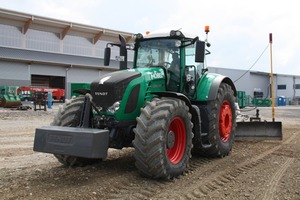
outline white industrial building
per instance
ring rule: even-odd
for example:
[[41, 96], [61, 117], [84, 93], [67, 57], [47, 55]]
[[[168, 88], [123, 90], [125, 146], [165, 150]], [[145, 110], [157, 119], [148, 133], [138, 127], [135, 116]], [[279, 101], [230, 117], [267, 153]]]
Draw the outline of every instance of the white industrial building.
[[[235, 69], [221, 68], [209, 67], [209, 71], [212, 72], [222, 74], [227, 76], [231, 78], [234, 82], [238, 91], [245, 91], [249, 95], [253, 97], [255, 92], [263, 92], [263, 98], [271, 98], [271, 88], [270, 73], [255, 71], [250, 71]], [[274, 96], [277, 105], [277, 98], [282, 97], [286, 100], [286, 104], [300, 104], [300, 76], [294, 75], [273, 74], [274, 82]]]
[[[32, 86], [57, 87], [66, 89], [66, 98], [70, 98], [70, 87], [71, 83], [89, 83], [94, 80], [99, 76], [114, 70], [118, 70], [119, 63], [112, 60], [110, 67], [104, 67], [103, 62], [104, 51], [105, 45], [109, 42], [117, 42], [119, 33], [123, 35], [127, 42], [132, 42], [133, 37], [133, 33], [125, 32], [87, 25], [81, 24], [22, 13], [4, 9], [0, 9], [0, 85], [25, 86]], [[244, 91], [249, 95], [253, 95], [255, 91], [263, 92], [264, 98], [270, 97], [270, 78], [269, 73], [223, 68], [208, 67], [210, 72], [218, 73], [229, 76], [235, 83], [237, 90]], [[287, 99], [288, 103], [298, 104], [300, 100], [300, 76], [288, 75], [274, 74], [274, 87], [275, 97], [283, 96]], [[118, 50], [112, 49], [112, 57], [118, 55]], [[132, 61], [132, 54], [129, 53], [128, 61]]]
[[[129, 43], [132, 39], [132, 33], [118, 31], [75, 23], [52, 19], [8, 10], [0, 9], [0, 66], [1, 70], [0, 77], [0, 85], [21, 86], [36, 86], [66, 88], [67, 99], [69, 97], [70, 83], [88, 83], [97, 78], [98, 76], [118, 69], [118, 62], [111, 61], [111, 67], [107, 68], [103, 66], [104, 49], [107, 42], [117, 42], [119, 34], [122, 34]], [[120, 53], [116, 50], [112, 49], [111, 56], [115, 56]]]

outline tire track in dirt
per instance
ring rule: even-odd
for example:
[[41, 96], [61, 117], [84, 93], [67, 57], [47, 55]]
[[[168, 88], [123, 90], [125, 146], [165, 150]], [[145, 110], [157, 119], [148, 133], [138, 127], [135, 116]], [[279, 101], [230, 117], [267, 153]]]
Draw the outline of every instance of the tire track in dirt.
[[294, 132], [293, 132], [289, 138], [285, 139], [282, 143], [284, 144], [288, 144], [293, 143], [293, 140], [294, 142], [298, 134], [300, 134], [300, 131], [296, 131]]
[[[119, 199], [124, 199], [125, 196], [131, 197], [136, 195], [133, 191], [125, 192], [124, 187], [129, 184], [132, 189], [138, 189], [139, 184], [135, 181], [143, 182], [134, 167], [132, 157], [124, 157], [115, 160], [109, 160], [95, 165], [83, 167], [74, 168], [56, 167], [52, 168], [40, 169], [36, 172], [32, 179], [29, 180], [30, 187], [35, 188], [35, 197], [44, 196], [44, 197], [51, 196], [55, 190], [59, 190], [61, 199], [69, 199], [68, 194], [69, 188], [75, 186], [78, 188], [73, 193], [74, 196], [86, 195], [91, 195], [92, 199], [107, 199], [107, 192], [111, 198], [115, 194], [123, 193]], [[41, 192], [47, 185], [52, 189], [48, 191]], [[72, 176], [69, 174], [76, 174], [76, 176]], [[145, 180], [144, 183], [148, 183]], [[145, 191], [141, 191], [142, 194]]]
[[134, 176], [129, 179], [131, 180], [125, 180], [123, 179], [111, 188], [112, 193], [108, 194], [105, 198], [110, 200], [115, 199], [129, 199], [133, 200], [148, 199], [156, 193], [160, 191], [162, 191], [166, 184], [169, 184], [166, 182], [162, 181], [150, 180], [141, 178]]
[[[169, 198], [172, 199], [196, 199], [206, 197], [207, 194], [213, 192], [218, 189], [221, 189], [226, 183], [230, 181], [234, 181], [238, 176], [255, 167], [260, 164], [263, 164], [268, 158], [268, 156], [280, 149], [284, 145], [282, 144], [287, 144], [295, 140], [295, 138], [299, 132], [294, 132], [289, 138], [279, 145], [269, 149], [249, 160], [247, 160], [236, 166], [235, 168], [223, 170], [222, 172], [218, 172], [205, 177], [205, 178], [201, 179], [201, 183], [195, 186], [191, 185], [183, 190], [178, 189], [174, 188], [173, 192]], [[159, 199], [163, 197], [159, 196], [156, 198], [153, 199]]]
[[[208, 173], [211, 174], [219, 173], [218, 170], [218, 166], [222, 166], [232, 158], [228, 157], [221, 159], [217, 159], [201, 157], [193, 157], [190, 162], [190, 166], [187, 175], [183, 175], [179, 177], [169, 181], [159, 180], [153, 180], [145, 179], [145, 181], [139, 180], [139, 176], [136, 176], [136, 171], [133, 177], [128, 176], [128, 174], [122, 174], [125, 175], [119, 178], [124, 181], [122, 183], [118, 182], [118, 184], [112, 184], [112, 190], [117, 192], [113, 192], [104, 198], [109, 199], [158, 199], [165, 198], [166, 192], [169, 188], [170, 192], [168, 195], [175, 199], [187, 199], [199, 198], [204, 196], [210, 191], [216, 190], [234, 179], [240, 174], [247, 170], [252, 168], [262, 162], [262, 159], [259, 158], [253, 162], [244, 161], [249, 165], [242, 166], [235, 171], [231, 173], [227, 173], [224, 175], [217, 176], [213, 181], [209, 182], [204, 186], [207, 188], [200, 187], [193, 190], [191, 192], [185, 193], [186, 195], [177, 194], [177, 191], [182, 191], [182, 188], [189, 190], [190, 185], [186, 186], [182, 186], [181, 181], [187, 182], [189, 178], [191, 182], [199, 181], [199, 177], [201, 178], [201, 182], [206, 179]], [[233, 150], [237, 151], [238, 147], [235, 146]], [[163, 190], [163, 196], [160, 195]], [[210, 171], [214, 168], [214, 172]], [[145, 185], [142, 183], [146, 181]]]
[[274, 175], [268, 183], [269, 187], [267, 190], [266, 192], [265, 190], [264, 196], [262, 200], [271, 200], [273, 199], [276, 188], [281, 178], [289, 166], [293, 163], [295, 159], [293, 158], [288, 158], [287, 160], [279, 169]]
[[28, 147], [29, 146], [24, 146], [24, 148], [20, 148], [19, 145], [17, 148], [1, 149], [0, 150], [0, 160], [2, 159], [6, 160], [4, 159], [9, 159], [11, 157], [23, 155], [29, 155], [33, 154], [32, 146]]
[[[202, 157], [196, 157], [191, 159], [189, 169], [186, 175], [179, 176], [179, 177], [172, 180], [160, 180], [144, 179], [136, 174], [132, 177], [126, 176], [129, 174], [125, 174], [119, 179], [124, 181], [120, 182], [117, 184], [112, 185], [112, 191], [119, 191], [117, 192], [113, 192], [104, 198], [109, 199], [159, 199], [167, 197], [160, 197], [161, 192], [166, 195], [166, 191], [169, 189], [170, 193], [167, 194], [167, 196], [172, 196], [173, 190], [175, 187], [175, 191], [180, 191], [186, 187], [181, 185], [182, 181], [187, 181], [187, 179], [191, 179], [191, 181], [199, 181], [198, 178], [200, 176], [205, 177], [210, 170], [214, 167], [217, 172], [218, 166], [228, 162], [229, 157], [222, 159], [218, 159]], [[215, 180], [214, 184], [221, 186], [226, 182], [232, 181], [233, 176], [227, 176], [225, 177], [220, 177], [219, 180]], [[207, 185], [212, 189], [218, 189], [212, 184]], [[178, 197], [185, 199], [187, 197], [181, 197], [175, 194], [174, 199], [178, 199]], [[202, 192], [194, 191], [196, 195]], [[197, 176], [193, 178], [193, 174], [196, 174]]]
[[[32, 155], [33, 153], [33, 129], [30, 131], [24, 131], [24, 130], [20, 132], [1, 132], [0, 135], [0, 160], [2, 160], [0, 168], [10, 167], [9, 161], [16, 159], [16, 157]], [[20, 160], [20, 165], [22, 165], [21, 162]]]
[[[191, 159], [189, 171], [184, 175], [171, 181], [153, 180], [140, 177], [134, 165], [134, 159], [126, 151], [111, 159], [95, 165], [85, 168], [71, 169], [67, 169], [54, 164], [55, 160], [44, 154], [36, 153], [32, 153], [30, 161], [36, 161], [24, 166], [23, 162], [27, 162], [30, 156], [24, 158], [16, 156], [12, 161], [12, 169], [10, 166], [8, 170], [18, 168], [22, 171], [27, 170], [25, 176], [22, 172], [21, 177], [34, 176], [27, 181], [29, 186], [42, 197], [46, 198], [52, 193], [58, 192], [62, 194], [61, 198], [66, 198], [70, 188], [75, 188], [73, 197], [80, 193], [84, 195], [89, 192], [91, 199], [159, 199], [168, 197], [168, 199], [198, 199], [207, 195], [211, 192], [221, 189], [228, 183], [233, 181], [242, 174], [247, 171], [254, 168], [261, 163], [265, 163], [267, 156], [280, 149], [280, 147], [272, 149], [272, 146], [267, 150], [269, 154], [263, 156], [259, 156], [260, 152], [256, 153], [253, 159], [249, 160], [245, 159], [238, 160], [239, 157], [231, 156], [220, 159], [215, 159], [195, 157]], [[239, 143], [233, 147], [233, 153], [236, 154], [241, 150], [245, 152], [249, 151], [252, 145], [257, 143], [243, 144]], [[224, 171], [218, 172], [216, 168], [226, 166], [226, 163], [230, 164], [232, 159], [241, 163], [232, 167], [226, 167]], [[294, 141], [295, 133], [289, 138], [285, 138], [284, 144]], [[30, 133], [26, 131], [25, 135], [34, 135], [34, 129], [30, 129]], [[79, 184], [84, 188], [74, 187], [74, 183]], [[46, 186], [50, 185], [53, 189], [49, 191]], [[12, 190], [16, 194], [20, 194], [18, 190]], [[36, 171], [30, 171], [32, 165]], [[81, 183], [77, 183], [79, 179], [84, 181]], [[19, 164], [13, 162], [18, 159]], [[54, 167], [49, 170], [49, 165]], [[42, 191], [45, 187], [48, 191]], [[94, 188], [100, 187], [99, 191]], [[13, 175], [16, 179], [20, 177]], [[76, 177], [69, 175], [76, 174]], [[40, 199], [38, 195], [35, 199]], [[15, 135], [19, 135], [16, 131]], [[47, 163], [49, 164], [46, 168]]]
[[197, 158], [192, 158], [190, 162], [190, 165], [188, 171], [197, 171], [197, 170], [205, 165], [210, 163], [214, 161], [216, 159], [201, 157], [201, 158], [199, 157]]
[[0, 134], [0, 138], [2, 141], [2, 138], [19, 137], [24, 137], [28, 136], [32, 137], [33, 140], [33, 136], [35, 132], [35, 131], [33, 128], [32, 130], [24, 131], [20, 132], [20, 131], [13, 132], [5, 131], [4, 130], [2, 134]]
[[41, 153], [28, 154], [22, 155], [20, 153], [16, 156], [0, 158], [1, 166], [0, 164], [0, 169], [8, 169], [12, 170], [16, 169], [21, 168], [31, 167], [40, 165], [45, 164], [45, 163], [50, 161], [49, 156], [45, 159], [45, 155]]
[[[232, 182], [241, 175], [267, 160], [269, 155], [280, 148], [280, 145], [269, 149], [262, 154], [256, 156], [250, 160], [245, 160], [240, 164], [233, 168], [220, 172], [207, 176], [207, 172], [211, 173], [210, 169], [222, 166], [232, 158], [228, 157], [221, 159], [197, 158], [191, 159], [191, 165], [187, 176], [181, 176], [171, 181], [153, 180], [140, 177], [134, 166], [134, 159], [127, 155], [127, 161], [123, 161], [122, 155], [120, 155], [121, 159], [111, 160], [105, 161], [97, 166], [95, 166], [95, 170], [92, 171], [93, 177], [89, 178], [96, 184], [104, 188], [94, 196], [97, 198], [114, 199], [159, 199], [167, 197], [171, 199], [195, 199], [204, 197], [211, 192], [223, 188], [228, 182]], [[181, 185], [188, 182], [199, 182], [201, 183], [193, 187], [193, 184]], [[101, 193], [105, 190], [110, 190], [103, 197]], [[293, 137], [285, 141], [286, 143], [293, 140]], [[117, 170], [118, 172], [118, 176], [113, 176]], [[124, 165], [130, 165], [129, 168]], [[116, 165], [120, 165], [117, 168]]]
[[25, 142], [21, 144], [4, 144], [6, 145], [1, 144], [0, 150], [2, 151], [9, 150], [14, 150], [17, 155], [21, 155], [20, 154], [22, 151], [22, 149], [31, 149], [32, 151], [33, 145], [33, 144], [30, 140], [29, 142]]
[[[191, 159], [189, 168], [188, 173], [172, 180], [153, 180], [145, 178], [145, 179], [141, 178], [136, 173], [133, 178], [125, 179], [126, 174], [124, 174], [124, 177], [120, 178], [125, 183], [113, 185], [113, 191], [120, 191], [116, 193], [112, 193], [105, 198], [108, 199], [155, 199], [166, 198], [158, 196], [162, 193], [166, 194], [165, 191], [169, 189], [170, 193], [167, 194], [171, 196], [173, 192], [173, 188], [175, 188], [175, 191], [180, 191], [186, 187], [181, 185], [182, 181], [187, 181], [187, 179], [191, 179], [191, 181], [199, 181], [198, 177], [200, 176], [205, 177], [211, 170], [214, 167], [217, 172], [218, 166], [228, 162], [229, 157], [223, 159], [219, 159], [200, 157], [196, 157]], [[224, 182], [229, 182], [233, 176], [227, 177], [221, 177], [219, 181], [215, 181], [217, 185], [224, 185], [220, 180]], [[209, 186], [213, 189], [217, 188], [212, 184]], [[195, 178], [193, 174], [197, 175]], [[179, 196], [175, 196], [176, 199]]]
[[[117, 168], [118, 176], [115, 177], [116, 171], [111, 171], [110, 175], [107, 175], [106, 181], [101, 180], [97, 179], [96, 183], [110, 189], [109, 190], [110, 192], [104, 196], [99, 196], [99, 198], [108, 199], [132, 199], [130, 200], [137, 199], [137, 200], [144, 199], [148, 199], [154, 194], [164, 189], [165, 185], [170, 183], [170, 181], [166, 181], [156, 180], [141, 177], [138, 171], [134, 165], [134, 158], [130, 157], [128, 161], [120, 163], [118, 160], [114, 160], [108, 161], [110, 163], [104, 163], [104, 166], [101, 166], [105, 173], [109, 167], [115, 168], [116, 164], [119, 165], [119, 168], [123, 168], [124, 166], [125, 172]], [[102, 174], [99, 174], [99, 175], [102, 180]], [[129, 167], [125, 167], [125, 165], [129, 165]], [[105, 175], [104, 179], [106, 177], [106, 173]], [[122, 173], [119, 172], [122, 171]]]
[[262, 157], [264, 158], [260, 158], [253, 160], [251, 161], [253, 162], [247, 162], [247, 161], [239, 165], [239, 167], [228, 170], [223, 171], [220, 173], [210, 175], [201, 180], [201, 183], [194, 186], [188, 188], [187, 187], [185, 191], [180, 191], [180, 193], [173, 194], [172, 198], [179, 197], [183, 199], [192, 199], [203, 198], [207, 196], [208, 194], [220, 189], [224, 187], [228, 182], [232, 182], [236, 179], [242, 174], [243, 174], [249, 170], [250, 170], [258, 165], [263, 163], [266, 161], [267, 157]]
[[[9, 146], [13, 145], [17, 146], [19, 145], [23, 145], [28, 143], [32, 145], [30, 146], [33, 146], [33, 141], [32, 137], [26, 136], [24, 137], [15, 137], [7, 138], [9, 137], [1, 138], [0, 141], [0, 146], [1, 144], [0, 149], [12, 148], [10, 147]], [[7, 145], [9, 147], [4, 147]]]

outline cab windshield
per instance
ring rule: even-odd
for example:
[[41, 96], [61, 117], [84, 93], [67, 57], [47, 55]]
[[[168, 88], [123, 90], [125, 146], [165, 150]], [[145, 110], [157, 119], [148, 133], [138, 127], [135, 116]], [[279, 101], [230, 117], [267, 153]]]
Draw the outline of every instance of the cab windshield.
[[137, 47], [137, 54], [136, 67], [139, 68], [155, 66], [165, 66], [170, 65], [173, 60], [172, 55], [176, 54], [180, 56], [179, 49], [180, 45], [181, 47], [181, 41], [177, 39], [157, 39], [153, 40], [147, 40], [139, 42], [138, 46]]

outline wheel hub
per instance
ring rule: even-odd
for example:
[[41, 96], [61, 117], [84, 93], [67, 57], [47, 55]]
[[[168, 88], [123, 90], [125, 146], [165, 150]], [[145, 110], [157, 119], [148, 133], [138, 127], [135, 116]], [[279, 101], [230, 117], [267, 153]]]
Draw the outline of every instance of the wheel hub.
[[175, 141], [175, 135], [173, 131], [169, 131], [167, 135], [167, 148], [170, 149], [174, 147]]
[[166, 149], [169, 160], [172, 164], [178, 164], [182, 159], [184, 155], [186, 148], [186, 139], [187, 141], [186, 134], [186, 129], [185, 124], [182, 118], [178, 117], [174, 117], [176, 118], [173, 118], [169, 126], [168, 131], [166, 134]]
[[220, 110], [219, 123], [220, 136], [222, 141], [225, 142], [227, 142], [230, 137], [230, 135], [232, 127], [232, 110], [230, 105], [228, 101], [224, 101], [222, 105]]

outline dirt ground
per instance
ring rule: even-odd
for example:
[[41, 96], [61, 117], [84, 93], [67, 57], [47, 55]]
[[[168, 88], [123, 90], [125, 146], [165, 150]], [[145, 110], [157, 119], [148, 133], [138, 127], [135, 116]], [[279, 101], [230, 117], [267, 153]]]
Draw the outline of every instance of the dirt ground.
[[[50, 154], [32, 152], [35, 128], [50, 124], [57, 110], [57, 105], [46, 111], [19, 111], [0, 108], [0, 199], [114, 199], [220, 199], [258, 199], [269, 200], [273, 199], [284, 200], [300, 199], [300, 131], [299, 127], [300, 117], [300, 107], [295, 107], [288, 106], [275, 108], [276, 120], [283, 122], [283, 140], [245, 141], [235, 141], [231, 155], [221, 159], [212, 159], [193, 156], [190, 162], [189, 172], [173, 180], [167, 181], [146, 179], [140, 176], [134, 165], [133, 148], [128, 148], [121, 150], [110, 150], [108, 158], [102, 162], [89, 166], [74, 168], [65, 168]], [[271, 119], [271, 108], [260, 108], [261, 118], [266, 119]], [[256, 114], [252, 110], [246, 114]]]

